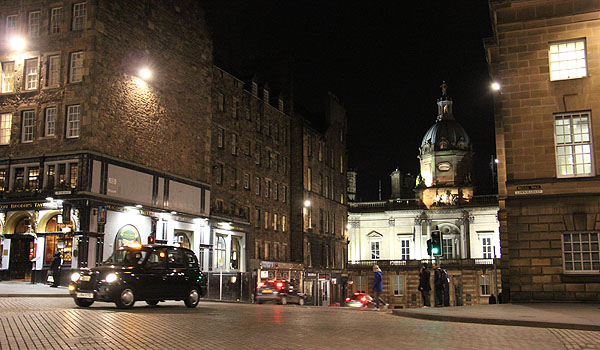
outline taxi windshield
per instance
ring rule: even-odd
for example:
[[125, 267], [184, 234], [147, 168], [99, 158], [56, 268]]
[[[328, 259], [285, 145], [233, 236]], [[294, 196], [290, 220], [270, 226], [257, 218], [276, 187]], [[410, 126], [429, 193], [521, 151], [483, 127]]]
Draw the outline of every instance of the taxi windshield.
[[141, 265], [144, 261], [146, 257], [148, 252], [146, 250], [132, 249], [123, 249], [114, 251], [112, 255], [103, 263], [106, 265], [110, 265], [133, 266], [137, 266]]

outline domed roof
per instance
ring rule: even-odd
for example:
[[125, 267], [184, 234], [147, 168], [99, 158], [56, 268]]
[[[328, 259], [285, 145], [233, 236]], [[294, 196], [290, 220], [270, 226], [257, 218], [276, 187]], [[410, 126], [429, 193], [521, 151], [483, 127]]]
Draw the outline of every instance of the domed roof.
[[470, 139], [463, 127], [454, 119], [440, 119], [427, 131], [422, 140], [421, 147], [425, 146], [429, 140], [431, 145], [436, 145], [444, 139], [449, 143], [450, 147], [445, 148], [458, 148], [462, 149], [465, 147], [457, 147], [459, 143], [464, 143], [465, 146], [470, 145]]
[[453, 105], [453, 101], [446, 93], [447, 86], [444, 80], [442, 87], [442, 97], [437, 100], [438, 110], [438, 115], [434, 124], [423, 137], [421, 145], [421, 152], [425, 153], [438, 150], [447, 150], [451, 149], [470, 150], [471, 145], [469, 137], [461, 125], [454, 119], [452, 109]]

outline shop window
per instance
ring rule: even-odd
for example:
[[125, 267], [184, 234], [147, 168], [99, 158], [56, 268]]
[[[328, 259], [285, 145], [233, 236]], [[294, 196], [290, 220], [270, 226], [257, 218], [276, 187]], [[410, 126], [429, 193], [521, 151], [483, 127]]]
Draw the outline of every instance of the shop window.
[[217, 238], [217, 242], [215, 251], [217, 260], [217, 265], [216, 263], [217, 268], [222, 269], [227, 265], [225, 265], [226, 257], [226, 247], [225, 238], [222, 236], [218, 235]]
[[115, 245], [114, 243], [115, 250], [117, 250], [128, 245], [132, 243], [141, 243], [141, 238], [138, 229], [134, 226], [129, 224], [120, 228], [117, 233], [115, 239]]
[[239, 265], [241, 249], [240, 244], [240, 239], [237, 237], [232, 237], [230, 260], [230, 265], [231, 269], [236, 269], [236, 270], [240, 268], [240, 263]]
[[187, 234], [184, 232], [175, 232], [175, 240], [179, 246], [185, 248], [190, 249], [191, 246], [190, 241]]

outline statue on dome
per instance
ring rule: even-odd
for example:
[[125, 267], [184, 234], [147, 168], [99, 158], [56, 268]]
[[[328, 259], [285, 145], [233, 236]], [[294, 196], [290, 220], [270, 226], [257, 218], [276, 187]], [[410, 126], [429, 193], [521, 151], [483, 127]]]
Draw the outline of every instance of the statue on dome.
[[446, 96], [447, 95], [446, 93], [447, 89], [447, 85], [445, 81], [444, 80], [441, 86], [440, 86], [442, 90], [442, 96]]

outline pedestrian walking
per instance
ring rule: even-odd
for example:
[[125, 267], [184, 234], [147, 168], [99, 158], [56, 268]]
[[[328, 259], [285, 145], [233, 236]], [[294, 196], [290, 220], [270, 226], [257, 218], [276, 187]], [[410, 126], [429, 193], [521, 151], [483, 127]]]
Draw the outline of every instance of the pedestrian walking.
[[435, 307], [442, 307], [446, 304], [444, 303], [445, 295], [444, 288], [447, 284], [447, 273], [438, 265], [434, 263], [433, 265], [434, 271], [434, 277], [435, 299]]
[[382, 299], [381, 299], [380, 295], [383, 290], [382, 272], [378, 265], [374, 265], [373, 267], [374, 277], [373, 289], [372, 289], [375, 294], [376, 310], [379, 310], [379, 306], [380, 302], [384, 305], [386, 305], [386, 302]]
[[424, 307], [430, 307], [430, 292], [431, 288], [430, 283], [430, 273], [427, 269], [427, 264], [423, 264], [420, 269], [419, 276], [419, 286], [418, 288], [421, 294], [423, 301]]
[[60, 252], [55, 252], [54, 257], [51, 263], [50, 268], [50, 272], [52, 277], [51, 282], [51, 287], [57, 287], [59, 284], [60, 272], [59, 268], [61, 264], [62, 260]]

